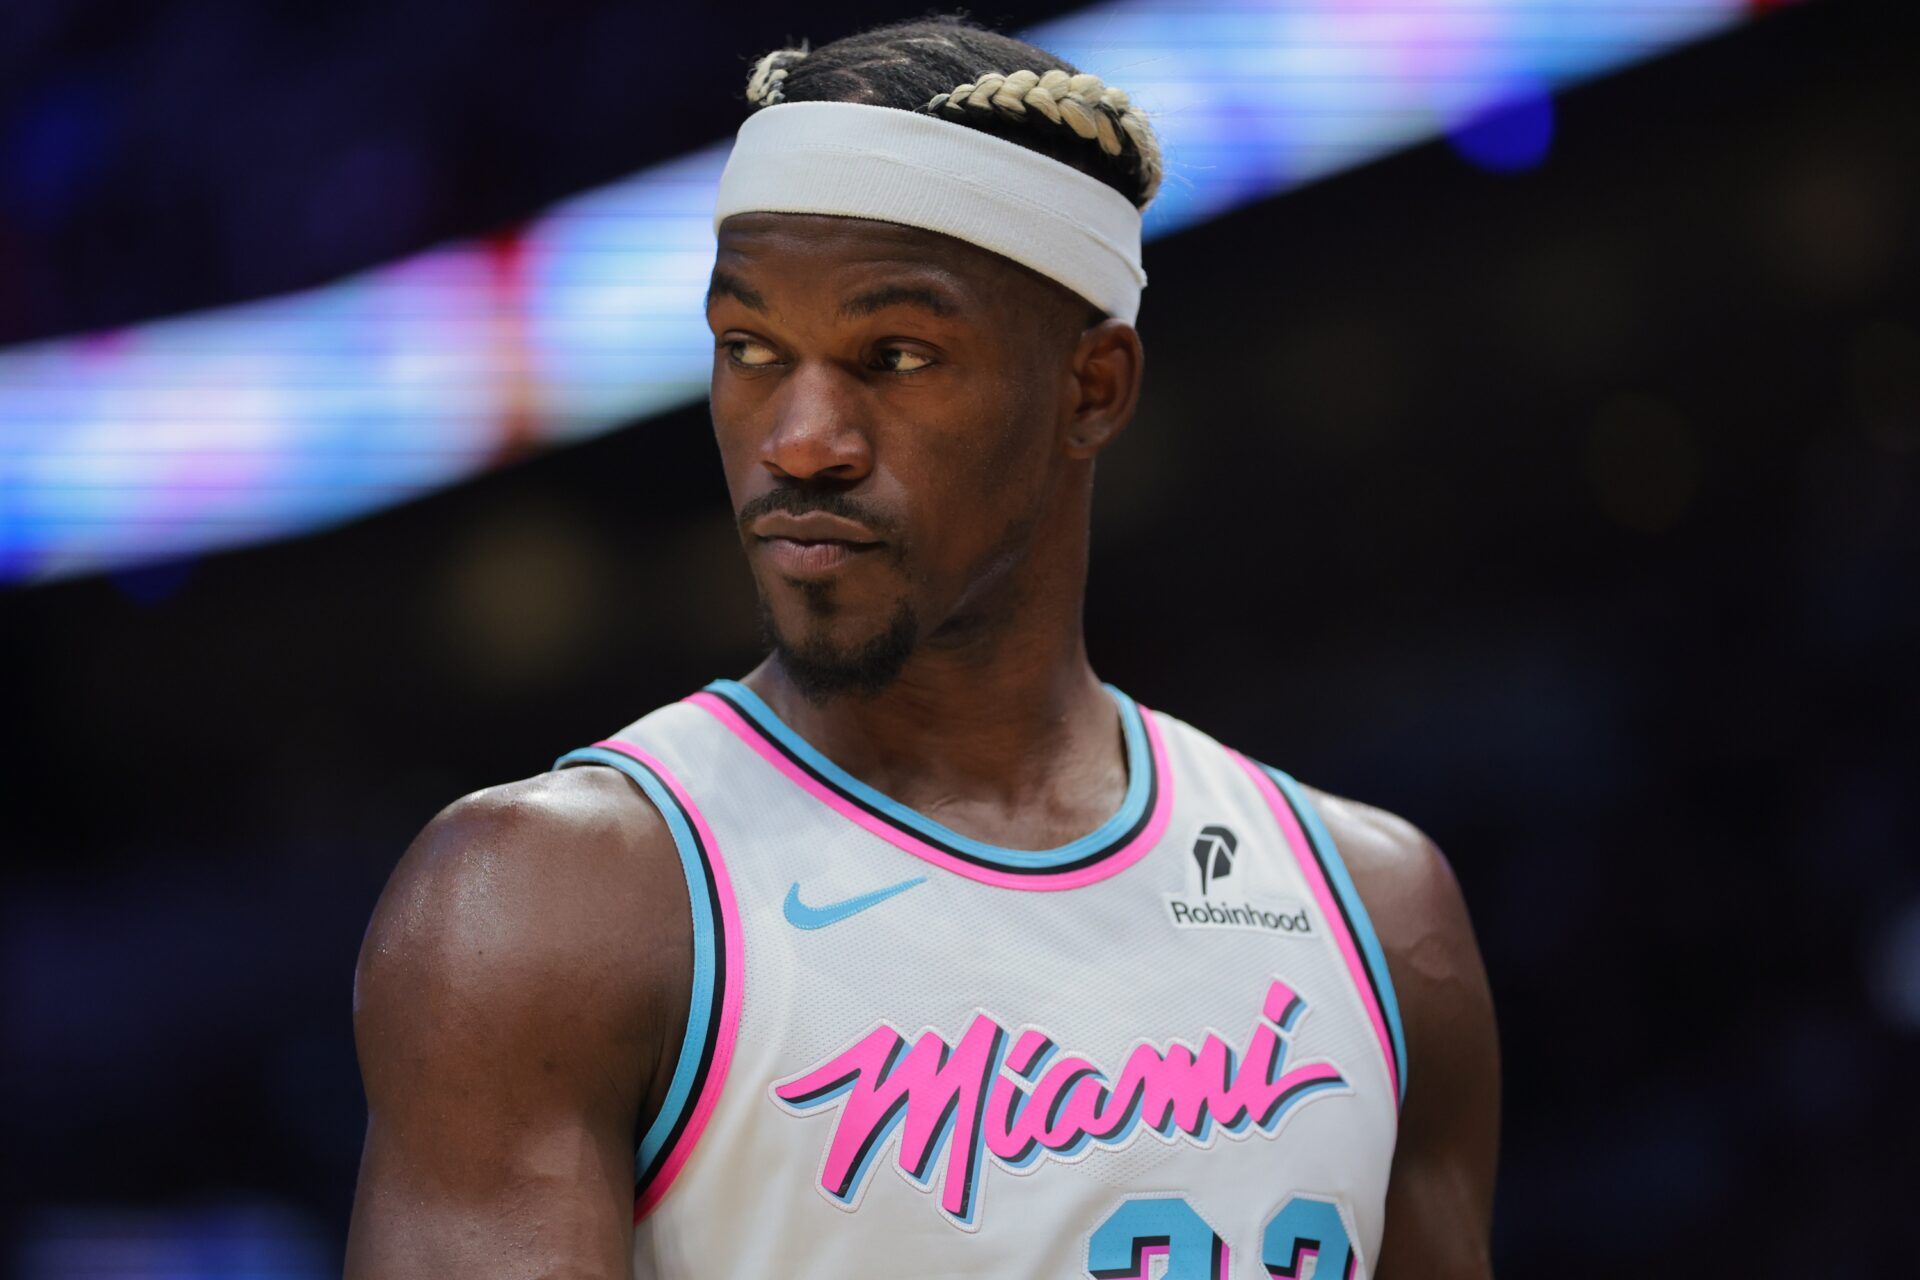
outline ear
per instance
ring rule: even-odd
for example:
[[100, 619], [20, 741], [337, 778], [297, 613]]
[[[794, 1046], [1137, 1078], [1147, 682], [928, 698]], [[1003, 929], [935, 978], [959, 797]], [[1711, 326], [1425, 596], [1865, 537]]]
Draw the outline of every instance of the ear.
[[1073, 354], [1070, 394], [1074, 396], [1062, 437], [1068, 457], [1089, 460], [1102, 451], [1130, 421], [1136, 406], [1143, 371], [1144, 351], [1136, 329], [1126, 321], [1108, 318], [1083, 331]]

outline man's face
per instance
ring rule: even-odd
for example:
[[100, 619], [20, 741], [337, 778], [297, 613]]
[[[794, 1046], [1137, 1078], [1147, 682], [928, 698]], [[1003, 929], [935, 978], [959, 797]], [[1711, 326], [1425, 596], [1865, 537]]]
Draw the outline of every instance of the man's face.
[[717, 439], [768, 632], [788, 672], [809, 697], [885, 687], [920, 647], [962, 644], [1019, 600], [1019, 581], [1063, 470], [1058, 433], [1073, 400], [1072, 354], [1083, 315], [1072, 297], [984, 250], [932, 233], [867, 220], [809, 215], [749, 214], [723, 223], [707, 315], [716, 340], [710, 398]]

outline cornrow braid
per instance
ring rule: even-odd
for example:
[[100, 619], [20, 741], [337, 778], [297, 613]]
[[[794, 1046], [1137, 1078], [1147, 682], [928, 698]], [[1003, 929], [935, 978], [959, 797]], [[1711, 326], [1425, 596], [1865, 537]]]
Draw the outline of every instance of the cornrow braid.
[[[754, 63], [745, 94], [756, 109], [784, 102], [826, 101], [855, 102], [929, 114], [1006, 139], [1095, 177], [1143, 209], [1159, 189], [1164, 171], [1160, 147], [1146, 115], [1131, 104], [1125, 92], [1031, 44], [955, 18], [932, 18], [878, 27], [819, 46], [775, 50]], [[978, 68], [995, 66], [1026, 69], [983, 75]]]
[[1133, 106], [1124, 90], [1107, 85], [1097, 75], [1052, 69], [1042, 73], [1021, 69], [1008, 74], [988, 73], [931, 98], [924, 110], [962, 119], [972, 111], [997, 112], [1021, 123], [1030, 119], [1030, 110], [1053, 126], [1063, 126], [1082, 139], [1093, 141], [1109, 156], [1122, 157], [1131, 145], [1139, 173], [1141, 188], [1137, 203], [1143, 207], [1157, 192], [1162, 176], [1160, 148], [1143, 112]]
[[746, 92], [747, 100], [757, 106], [774, 105], [783, 100], [783, 82], [787, 77], [791, 67], [809, 56], [809, 50], [804, 41], [799, 47], [774, 50], [757, 61], [749, 76]]

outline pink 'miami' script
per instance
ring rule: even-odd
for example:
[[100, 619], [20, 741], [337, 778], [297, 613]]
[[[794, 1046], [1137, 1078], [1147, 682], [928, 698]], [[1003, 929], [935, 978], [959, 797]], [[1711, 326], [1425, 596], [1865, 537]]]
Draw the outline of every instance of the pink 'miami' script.
[[1209, 1031], [1195, 1049], [1176, 1041], [1163, 1049], [1144, 1041], [1130, 1051], [1115, 1074], [1082, 1057], [1059, 1053], [1051, 1036], [1031, 1026], [1013, 1034], [982, 1011], [953, 1043], [931, 1028], [911, 1040], [884, 1023], [824, 1063], [772, 1086], [778, 1104], [800, 1115], [839, 1108], [820, 1174], [820, 1190], [841, 1207], [856, 1209], [871, 1173], [897, 1132], [893, 1158], [905, 1178], [925, 1190], [939, 1173], [939, 1209], [955, 1226], [977, 1227], [983, 1163], [1023, 1171], [1042, 1159], [1073, 1160], [1092, 1150], [1123, 1147], [1145, 1129], [1165, 1140], [1211, 1145], [1216, 1127], [1234, 1136], [1274, 1132], [1299, 1103], [1344, 1089], [1346, 1080], [1335, 1064], [1319, 1060], [1287, 1069], [1288, 1041], [1307, 1005], [1285, 982], [1273, 980], [1242, 1050]]

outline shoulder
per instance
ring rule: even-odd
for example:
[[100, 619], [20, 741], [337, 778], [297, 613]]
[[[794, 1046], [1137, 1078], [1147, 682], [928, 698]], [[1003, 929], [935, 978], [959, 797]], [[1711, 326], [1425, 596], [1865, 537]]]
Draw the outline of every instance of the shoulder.
[[348, 1274], [581, 1274], [588, 1257], [607, 1274], [630, 1249], [635, 1135], [664, 1092], [667, 1068], [682, 1037], [691, 971], [687, 894], [666, 824], [622, 776], [583, 766], [481, 791], [456, 801], [431, 820], [401, 858], [372, 916], [355, 975], [353, 1022], [369, 1121], [349, 1245]]
[[1389, 811], [1302, 785], [1319, 814], [1361, 896], [1382, 945], [1391, 958], [1397, 953], [1410, 961], [1419, 952], [1444, 943], [1449, 935], [1464, 931], [1468, 942], [1472, 939], [1460, 887], [1448, 859], [1433, 840], [1411, 822]]
[[646, 906], [679, 876], [672, 838], [661, 815], [621, 775], [607, 768], [577, 767], [481, 790], [458, 799], [430, 820], [402, 857], [387, 888], [374, 924], [413, 933], [473, 921], [469, 917], [497, 915], [497, 926], [552, 924], [554, 914], [593, 918], [621, 905]]
[[581, 766], [487, 789], [460, 798], [432, 819], [402, 856], [375, 910], [355, 974], [355, 1017], [364, 1052], [386, 1036], [413, 1037], [424, 1020], [442, 1040], [476, 1048], [579, 1017], [623, 1042], [672, 1019], [676, 998], [683, 1002], [688, 968], [686, 930], [674, 926], [688, 918], [687, 893], [672, 836], [660, 814], [622, 777], [610, 769]]
[[1498, 1074], [1494, 1014], [1486, 976], [1465, 898], [1449, 861], [1432, 839], [1405, 818], [1357, 801], [1305, 787], [1355, 886], [1382, 950], [1404, 1023], [1410, 1088], [1425, 1075], [1429, 1086], [1440, 1084], [1448, 1091], [1469, 1076], [1493, 1079]]
[[607, 858], [620, 861], [672, 851], [671, 837], [661, 816], [617, 770], [583, 764], [472, 792], [444, 808], [428, 823], [408, 853], [422, 852], [426, 861], [537, 857], [544, 872], [571, 870], [590, 872]]
[[1392, 813], [1317, 790], [1310, 794], [1370, 916], [1397, 994], [1405, 1031], [1405, 1091], [1386, 1206], [1387, 1228], [1378, 1264], [1379, 1275], [1491, 1276], [1488, 1242], [1499, 1135], [1501, 1075], [1497, 1029], [1490, 989], [1460, 886], [1444, 854], [1419, 828]]

